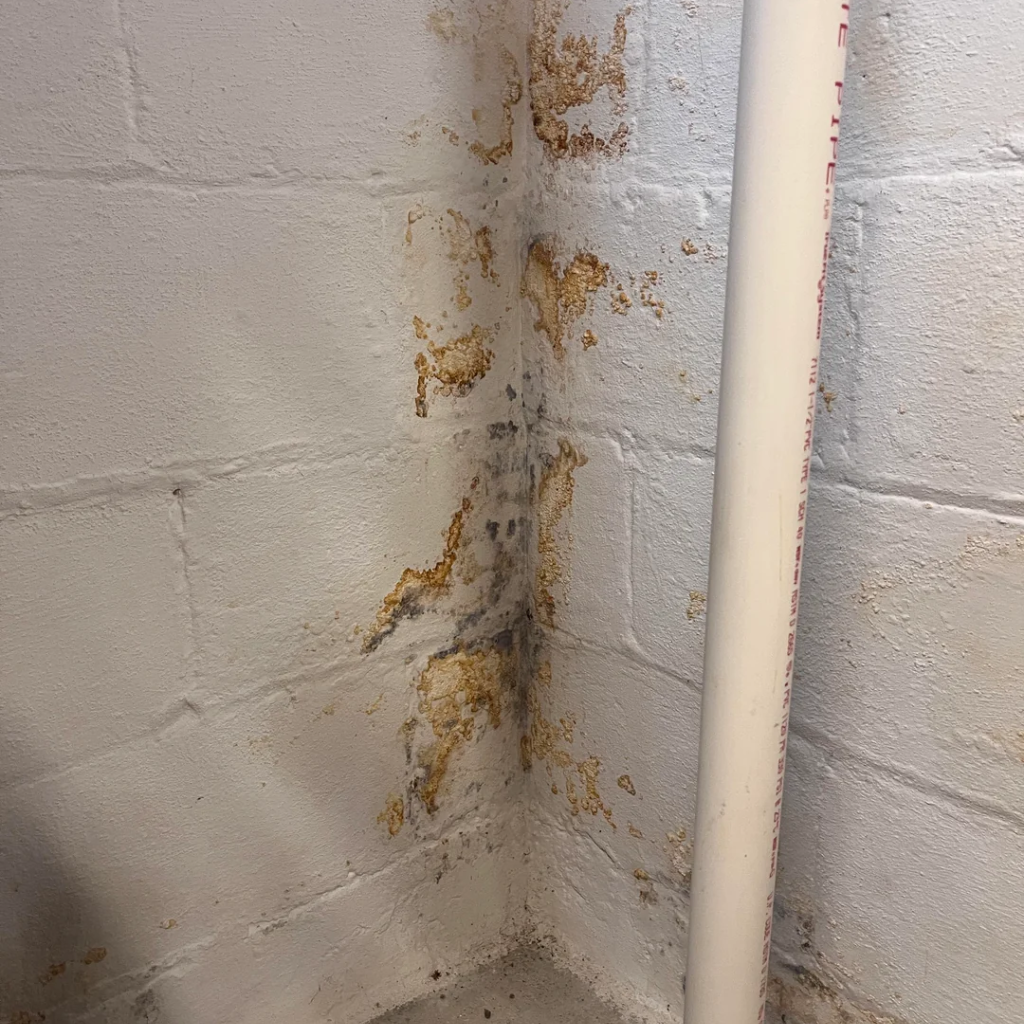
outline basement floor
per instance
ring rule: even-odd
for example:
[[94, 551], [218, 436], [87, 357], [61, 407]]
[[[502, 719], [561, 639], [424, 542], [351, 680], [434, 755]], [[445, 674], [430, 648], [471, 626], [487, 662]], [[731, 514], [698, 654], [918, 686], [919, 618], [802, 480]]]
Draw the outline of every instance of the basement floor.
[[524, 947], [505, 957], [457, 979], [448, 987], [388, 1012], [374, 1020], [371, 1024], [454, 1024], [463, 1022], [499, 1024], [626, 1024], [626, 1019], [617, 1011], [601, 1001], [575, 976], [557, 967], [539, 949]]

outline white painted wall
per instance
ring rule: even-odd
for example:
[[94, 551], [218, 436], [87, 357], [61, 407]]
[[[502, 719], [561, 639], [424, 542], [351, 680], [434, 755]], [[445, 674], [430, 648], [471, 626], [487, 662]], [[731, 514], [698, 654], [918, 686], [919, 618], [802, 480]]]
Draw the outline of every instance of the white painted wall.
[[[522, 905], [518, 667], [525, 519], [518, 286], [522, 153], [507, 151], [506, 105], [524, 134], [525, 34], [503, 13], [468, 5], [445, 17], [428, 2], [183, 3], [38, 0], [5, 10], [2, 61], [0, 449], [0, 667], [3, 708], [0, 729], [0, 1021], [195, 1024], [364, 1020], [437, 984], [432, 978], [505, 948]], [[367, 654], [365, 641], [409, 568], [394, 631]], [[417, 353], [446, 380], [425, 379], [425, 417], [417, 416]], [[413, 322], [438, 346], [465, 334], [468, 342], [431, 358]]]
[[[937, 6], [914, 1], [889, 6], [868, 0], [854, 5], [824, 363], [777, 916], [773, 1014], [789, 1024], [1003, 1024], [1018, 1019], [1024, 993], [1018, 963], [1024, 938], [1024, 692], [1019, 679], [1024, 649], [1024, 465], [1022, 244], [1022, 30], [1012, 4]], [[624, 56], [628, 85], [618, 113], [603, 95], [573, 121], [630, 126], [628, 151], [616, 160], [546, 161], [534, 143], [534, 234], [554, 233], [563, 263], [580, 249], [599, 257], [631, 303], [624, 311], [618, 287], [600, 288], [561, 360], [540, 331], [526, 345], [534, 466], [565, 437], [588, 461], [575, 471], [574, 509], [560, 521], [569, 580], [537, 658], [551, 662], [551, 685], [538, 688], [547, 720], [574, 717], [573, 757], [600, 759], [599, 790], [613, 815], [570, 814], [557, 766], [532, 773], [537, 817], [530, 902], [536, 923], [607, 993], [677, 1020], [682, 998], [703, 615], [740, 1], [685, 0], [632, 7]], [[563, 30], [593, 32], [605, 47], [620, 3], [599, 1], [571, 6]], [[659, 275], [644, 301], [640, 287], [648, 270]], [[587, 329], [599, 340], [585, 350], [579, 340]], [[624, 773], [636, 795], [615, 785]]]
[[[667, 1021], [681, 1015], [705, 581], [741, 1], [429, 3], [83, 3], [60, 8], [34, 0], [9, 11], [2, 38], [0, 449], [0, 785], [0, 1021], [359, 1022], [530, 934], [544, 938], [605, 993]], [[1022, 1001], [1024, 704], [1019, 683], [1024, 515], [1019, 274], [1024, 140], [1019, 18], [1007, 0], [977, 10], [867, 1], [855, 8], [803, 614], [772, 999], [789, 1024], [1007, 1024]]]

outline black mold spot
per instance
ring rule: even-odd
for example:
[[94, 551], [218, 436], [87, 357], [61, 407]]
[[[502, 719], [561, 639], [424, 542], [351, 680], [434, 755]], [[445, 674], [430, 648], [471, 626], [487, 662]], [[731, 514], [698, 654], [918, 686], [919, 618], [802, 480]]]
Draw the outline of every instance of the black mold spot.
[[509, 400], [515, 400], [517, 397], [517, 393], [511, 384], [506, 384], [506, 394]]
[[509, 421], [492, 423], [488, 425], [488, 433], [491, 440], [499, 440], [514, 436], [518, 433], [519, 427], [514, 421], [510, 420]]
[[500, 525], [497, 521], [487, 520], [485, 528], [491, 541], [496, 541]]
[[515, 536], [517, 525], [515, 519], [510, 519], [507, 524], [506, 533], [507, 537], [511, 538]]

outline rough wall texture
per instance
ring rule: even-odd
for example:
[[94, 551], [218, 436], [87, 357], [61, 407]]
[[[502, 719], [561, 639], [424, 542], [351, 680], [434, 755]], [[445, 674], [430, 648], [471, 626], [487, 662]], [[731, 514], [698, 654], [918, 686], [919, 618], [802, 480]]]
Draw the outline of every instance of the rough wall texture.
[[75, 5], [19, 4], [6, 12], [1, 93], [3, 124], [0, 406], [3, 410], [0, 625], [2, 820], [0, 824], [0, 1021], [163, 1022], [167, 1024], [357, 1021], [420, 993], [448, 970], [503, 950], [516, 933], [523, 900], [520, 743], [525, 705], [520, 685], [526, 541], [525, 442], [520, 398], [520, 222], [527, 38], [507, 10], [413, 2], [187, 3], [90, 0]]
[[[988, 5], [982, 15], [913, 1], [887, 6], [867, 0], [854, 6], [819, 419], [776, 928], [772, 1015], [789, 1024], [1005, 1024], [1020, 1017], [1024, 988], [1014, 964], [1024, 941], [1024, 694], [1020, 682], [1024, 562], [1021, 233], [1024, 210], [1024, 115], [1013, 99], [1024, 87], [1013, 4]], [[555, 287], [527, 289], [536, 327], [525, 343], [531, 466], [538, 481], [572, 451], [572, 505], [551, 528], [560, 546], [551, 602], [538, 604], [536, 715], [574, 725], [530, 771], [536, 823], [530, 879], [530, 911], [598, 985], [657, 1016], [677, 1017], [682, 1002], [701, 651], [740, 2], [687, 0], [626, 7], [612, 0], [570, 5], [536, 0], [533, 39], [558, 26], [553, 53], [576, 57], [603, 86], [577, 105], [570, 81], [559, 79], [570, 132], [620, 141], [585, 158], [557, 149], [540, 130], [532, 142], [535, 253], [565, 270], [583, 252], [604, 268], [599, 288], [564, 298], [560, 345], [549, 329]], [[554, 565], [546, 549], [550, 511], [542, 488], [534, 489], [536, 595]], [[589, 758], [601, 803], [567, 804], [566, 785]], [[534, 60], [532, 84], [549, 105], [551, 67]]]
[[[740, 0], [355, 3], [85, 1], [74, 9], [18, 4], [3, 32], [0, 320], [1, 795], [0, 1022], [359, 1022], [531, 933], [547, 937], [604, 992], [653, 1018], [678, 1019], [682, 1004], [703, 621]], [[1024, 936], [1024, 700], [1019, 682], [1024, 537], [1021, 248], [1024, 140], [1016, 5], [1000, 0], [978, 18], [913, 0], [892, 8], [867, 0], [855, 9], [831, 283], [777, 925], [773, 1014], [789, 1024], [1007, 1024], [1024, 1002], [1018, 959]]]

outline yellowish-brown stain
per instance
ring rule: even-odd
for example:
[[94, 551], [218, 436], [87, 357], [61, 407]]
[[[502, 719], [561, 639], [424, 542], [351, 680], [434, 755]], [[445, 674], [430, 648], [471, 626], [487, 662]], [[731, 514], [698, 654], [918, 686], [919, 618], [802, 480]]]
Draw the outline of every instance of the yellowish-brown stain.
[[617, 780], [618, 787], [631, 795], [636, 795], [636, 790], [631, 778], [628, 774], [622, 774]]
[[9, 1024], [42, 1024], [46, 1019], [46, 1014], [34, 1012], [31, 1011], [21, 1010], [12, 1012], [9, 1018]]
[[[500, 51], [500, 58], [505, 76], [501, 100], [501, 125], [498, 140], [490, 145], [478, 139], [469, 144], [469, 151], [485, 165], [494, 165], [512, 154], [514, 146], [514, 107], [522, 100], [523, 86], [517, 62], [513, 54], [503, 46]], [[474, 110], [474, 122], [479, 120], [478, 112]]]
[[366, 630], [362, 643], [362, 651], [367, 654], [378, 648], [385, 638], [393, 632], [401, 618], [417, 614], [422, 608], [423, 601], [433, 599], [447, 592], [451, 584], [452, 571], [457, 558], [463, 533], [465, 518], [473, 507], [468, 498], [464, 498], [459, 509], [454, 513], [446, 534], [446, 539], [441, 557], [432, 567], [425, 569], [406, 568], [395, 587], [384, 599], [376, 617], [374, 625]]
[[[565, 349], [564, 342], [574, 323], [587, 312], [593, 294], [606, 285], [608, 280], [608, 266], [592, 253], [580, 251], [576, 253], [564, 270], [548, 241], [536, 241], [530, 247], [521, 285], [521, 293], [530, 299], [537, 312], [534, 329], [545, 333], [558, 359], [564, 358]], [[597, 336], [589, 330], [584, 334], [583, 347], [588, 348], [597, 344]]]
[[500, 726], [504, 700], [514, 690], [517, 665], [513, 651], [494, 647], [470, 651], [462, 648], [439, 655], [431, 656], [417, 683], [420, 715], [431, 725], [434, 741], [420, 753], [419, 761], [426, 777], [417, 792], [428, 812], [435, 813], [441, 788], [458, 752], [473, 739], [477, 729], [477, 714], [486, 714], [485, 722], [495, 729]]
[[627, 149], [629, 128], [622, 120], [605, 138], [595, 134], [587, 122], [574, 132], [565, 116], [570, 109], [591, 105], [601, 88], [608, 88], [613, 115], [623, 113], [627, 84], [623, 57], [627, 39], [626, 19], [632, 9], [627, 7], [615, 17], [609, 48], [602, 54], [596, 37], [568, 34], [559, 39], [561, 23], [568, 6], [568, 0], [534, 0], [534, 27], [529, 46], [531, 69], [529, 84], [533, 126], [548, 155], [556, 159], [594, 155], [621, 156]]
[[642, 868], [636, 868], [633, 873], [635, 878], [639, 881], [648, 881], [650, 877], [647, 871]]
[[445, 232], [448, 242], [450, 259], [459, 266], [466, 267], [475, 262], [479, 264], [480, 277], [496, 284], [500, 280], [494, 266], [494, 253], [490, 227], [486, 225], [474, 229], [469, 220], [461, 213], [449, 207], [447, 213], [451, 223], [445, 225]]
[[651, 309], [659, 320], [663, 318], [666, 310], [665, 302], [655, 296], [654, 289], [659, 283], [659, 272], [654, 270], [645, 271], [640, 281], [640, 300], [642, 305]]
[[677, 831], [666, 833], [668, 845], [669, 858], [673, 867], [682, 879], [684, 886], [689, 886], [692, 874], [692, 844], [689, 840], [685, 828], [680, 827]]
[[368, 716], [371, 716], [379, 710], [382, 704], [384, 696], [382, 691], [373, 703], [363, 709], [363, 713]]
[[631, 823], [627, 823], [627, 830], [630, 836], [640, 839], [644, 838], [642, 831]]
[[[462, 140], [457, 132], [446, 126], [441, 131], [452, 145], [463, 145], [484, 165], [494, 165], [512, 154], [514, 147], [514, 109], [522, 99], [523, 83], [516, 57], [501, 41], [508, 31], [498, 5], [482, 9], [481, 28], [477, 33], [459, 23], [453, 10], [446, 8], [434, 11], [427, 17], [427, 26], [431, 32], [446, 43], [472, 43], [474, 53], [475, 81], [484, 84], [494, 80], [496, 67], [500, 66], [503, 72], [498, 119], [497, 139]], [[477, 125], [482, 121], [493, 121], [495, 117], [485, 117], [486, 111], [481, 106], [473, 106], [471, 110], [472, 121]]]
[[688, 238], [682, 239], [681, 249], [684, 254], [688, 256], [692, 256], [698, 254], [698, 247]]
[[333, 716], [336, 710], [336, 706], [334, 702], [331, 702], [323, 707], [321, 711], [321, 715], [326, 716]]
[[67, 966], [64, 961], [59, 963], [51, 963], [45, 972], [39, 976], [39, 983], [44, 986], [64, 974]]
[[[550, 687], [551, 667], [549, 661], [538, 665], [536, 683], [527, 690], [528, 729], [520, 739], [520, 756], [524, 770], [530, 770], [537, 762], [543, 762], [550, 777], [556, 767], [562, 771], [564, 791], [573, 815], [588, 813], [595, 816], [600, 813], [613, 828], [617, 827], [612, 816], [612, 810], [604, 801], [598, 789], [601, 761], [592, 755], [578, 761], [564, 744], [572, 745], [574, 732], [566, 723], [574, 723], [574, 719], [564, 717], [555, 723], [544, 716], [539, 696], [540, 687]], [[556, 796], [559, 792], [559, 787], [552, 781], [551, 790]]]
[[448, 397], [455, 396], [464, 397], [477, 381], [487, 374], [494, 358], [494, 352], [486, 346], [491, 334], [488, 330], [474, 324], [471, 331], [441, 346], [433, 341], [428, 342], [427, 354], [420, 352], [415, 359], [415, 365], [418, 372], [415, 405], [417, 417], [425, 418], [428, 414], [428, 385], [431, 380], [437, 382], [433, 393]]
[[172, 929], [176, 927], [178, 923], [176, 919], [171, 918], [161, 922], [160, 927], [161, 929], [168, 930]]
[[403, 797], [390, 793], [386, 798], [384, 810], [377, 817], [377, 823], [386, 825], [388, 833], [392, 837], [397, 836], [401, 830], [405, 821], [404, 802]]
[[705, 593], [692, 589], [689, 593], [689, 600], [686, 612], [686, 616], [689, 621], [693, 621], [699, 618], [703, 615], [705, 609], [707, 598]]
[[91, 965], [96, 964], [104, 960], [107, 956], [107, 949], [104, 947], [92, 947], [86, 952], [81, 961], [83, 965]]
[[826, 409], [830, 415], [833, 411], [834, 402], [839, 398], [838, 392], [827, 389], [823, 381], [819, 386], [818, 391], [822, 396]]
[[575, 482], [574, 471], [587, 464], [587, 459], [566, 438], [560, 438], [558, 453], [543, 470], [537, 490], [536, 507], [538, 558], [534, 589], [535, 609], [539, 622], [550, 627], [554, 625], [556, 606], [553, 588], [565, 580], [566, 572], [558, 542], [557, 528], [572, 504]]

